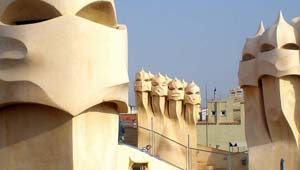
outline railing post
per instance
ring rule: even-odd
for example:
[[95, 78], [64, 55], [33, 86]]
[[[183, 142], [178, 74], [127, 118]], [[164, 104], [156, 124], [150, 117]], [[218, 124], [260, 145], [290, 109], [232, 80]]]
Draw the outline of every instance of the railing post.
[[187, 170], [191, 170], [190, 163], [190, 137], [188, 134], [187, 139], [187, 159], [186, 168]]
[[154, 157], [154, 151], [155, 147], [154, 144], [154, 140], [153, 127], [153, 117], [151, 117], [151, 142], [152, 154]]
[[229, 152], [227, 155], [227, 160], [228, 170], [232, 170], [232, 154]]
[[281, 159], [280, 164], [280, 170], [284, 170], [284, 159]]

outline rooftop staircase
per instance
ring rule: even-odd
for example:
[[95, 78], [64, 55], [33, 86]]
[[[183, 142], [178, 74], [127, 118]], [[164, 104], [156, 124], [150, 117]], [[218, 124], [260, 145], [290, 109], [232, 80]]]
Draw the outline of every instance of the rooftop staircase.
[[227, 168], [218, 168], [214, 165], [208, 165], [207, 162], [202, 161], [198, 161], [198, 170], [227, 170]]

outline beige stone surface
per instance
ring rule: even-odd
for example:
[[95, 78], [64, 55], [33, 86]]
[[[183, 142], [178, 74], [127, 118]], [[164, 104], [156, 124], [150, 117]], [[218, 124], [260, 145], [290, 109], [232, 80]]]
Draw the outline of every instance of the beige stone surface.
[[[188, 135], [190, 138], [190, 147], [197, 148], [197, 138], [196, 125], [199, 115], [201, 101], [200, 96], [200, 88], [193, 82], [188, 84], [183, 80], [178, 80], [177, 78], [171, 79], [167, 76], [164, 76], [159, 73], [153, 76], [142, 69], [142, 70], [137, 73], [134, 85], [138, 115], [138, 147], [143, 147], [149, 144], [153, 147], [150, 153], [155, 155], [162, 159], [172, 163], [180, 167], [185, 168], [189, 165], [186, 164], [187, 155]], [[190, 166], [197, 169], [197, 162], [195, 158]], [[190, 157], [196, 158], [196, 153], [189, 152]], [[153, 134], [150, 130], [153, 129]]]
[[224, 151], [208, 147], [200, 145], [198, 145], [198, 151], [195, 151], [197, 156], [198, 168], [200, 170], [214, 169], [223, 170], [231, 169], [229, 168], [230, 166], [232, 170], [248, 170], [248, 167], [242, 164], [242, 160], [246, 159], [248, 154], [246, 153], [234, 153], [226, 151]]
[[118, 146], [118, 115], [116, 109], [117, 105], [110, 103], [103, 103], [87, 110], [78, 116], [74, 117], [65, 112], [52, 107], [34, 104], [22, 104], [12, 105], [5, 107], [0, 110], [0, 169], [11, 170], [20, 169], [41, 170], [100, 170], [104, 169], [119, 170], [128, 170], [130, 166], [128, 160], [134, 155], [136, 159], [133, 160], [146, 158], [149, 165], [149, 170], [154, 170], [158, 167], [166, 167], [166, 169], [179, 169], [173, 166], [127, 146]]
[[271, 169], [280, 169], [280, 160], [284, 159], [284, 168], [291, 170], [299, 170], [299, 147], [299, 90], [300, 84], [298, 75], [300, 74], [299, 69], [299, 19], [295, 18], [291, 23], [288, 23], [280, 12], [279, 16], [276, 23], [265, 31], [262, 26], [254, 37], [247, 39], [243, 53], [243, 58], [240, 64], [239, 76], [240, 84], [245, 92], [246, 133], [247, 140], [249, 147], [249, 170]]
[[[62, 15], [72, 15], [76, 14], [84, 8], [92, 4], [97, 8], [93, 8], [96, 9], [98, 8], [103, 9], [103, 6], [99, 5], [99, 4], [103, 3], [106, 7], [109, 7], [112, 13], [112, 14], [111, 18], [115, 19], [116, 17], [114, 6], [114, 1], [112, 0], [101, 0], [97, 1], [93, 0], [80, 0], [72, 1], [72, 4], [68, 1], [58, 0], [43, 0], [39, 1], [33, 0], [1, 0], [0, 5], [0, 11], [2, 20], [5, 19], [18, 19], [16, 20], [25, 19], [39, 19], [44, 15], [39, 15], [44, 13], [46, 17], [49, 13], [42, 7], [52, 7], [53, 10]], [[20, 12], [25, 14], [29, 14], [27, 16], [23, 15], [17, 15], [15, 10], [21, 10], [17, 12]], [[93, 9], [90, 9], [89, 15], [96, 15], [96, 14], [92, 12], [99, 12], [97, 11], [93, 11]], [[101, 14], [105, 12], [106, 12], [105, 7], [104, 10], [99, 11], [100, 13]], [[99, 15], [99, 17], [104, 17], [103, 15]], [[3, 13], [7, 15], [3, 16]], [[31, 10], [27, 12], [27, 10]], [[9, 11], [12, 10], [14, 11]]]
[[0, 114], [0, 169], [10, 170], [21, 169], [35, 169], [33, 170], [43, 169], [47, 170], [54, 169], [73, 169], [72, 148], [72, 116], [62, 111], [50, 107], [30, 104], [26, 105], [12, 105], [1, 109]]
[[[73, 115], [77, 115], [86, 109], [104, 101], [110, 101], [119, 104], [118, 111], [126, 111], [128, 81], [127, 68], [127, 32], [126, 27], [117, 24], [114, 6], [111, 1], [75, 1], [71, 3], [68, 1], [34, 1], [12, 0], [10, 1], [1, 1], [0, 8], [0, 48], [1, 52], [0, 57], [0, 82], [1, 95], [0, 104], [18, 103], [23, 102], [38, 103], [58, 108], [67, 112]], [[103, 18], [94, 18], [101, 15]], [[23, 92], [23, 90], [31, 92], [29, 93]]]
[[188, 84], [186, 88], [185, 89], [184, 101], [185, 107], [185, 120], [189, 123], [187, 124], [196, 125], [199, 119], [200, 107], [201, 101], [200, 92], [200, 88], [193, 82], [189, 84]]
[[[113, 0], [102, 0], [98, 1], [86, 0], [67, 1], [63, 0], [0, 0], [0, 169], [7, 170], [125, 170], [132, 169], [131, 163], [138, 162], [146, 156], [149, 170], [159, 167], [172, 170], [177, 168], [126, 146], [118, 146], [118, 123], [119, 119], [118, 112], [127, 112], [128, 83], [127, 62], [127, 31], [126, 26], [118, 24]], [[136, 158], [131, 160], [133, 152]], [[140, 97], [146, 97], [142, 92]], [[148, 74], [152, 78], [153, 74]]]
[[[143, 163], [147, 164], [147, 168], [144, 170], [160, 170], [158, 169], [167, 170], [180, 170], [180, 168], [166, 163], [166, 162], [156, 159], [147, 154], [129, 147], [123, 145], [119, 145], [118, 148], [118, 157], [116, 161], [117, 161], [117, 169], [123, 170], [133, 170], [131, 169], [126, 169], [123, 167], [131, 167], [133, 164], [133, 162], [138, 163]], [[123, 159], [125, 158], [130, 158], [128, 159]]]
[[[73, 126], [72, 138], [73, 140], [73, 156], [74, 170], [93, 169], [116, 169], [117, 164], [113, 162], [117, 159], [118, 132], [118, 125], [119, 117], [116, 110], [116, 106], [112, 104], [101, 105], [95, 106], [87, 110], [82, 114], [74, 118], [72, 122]], [[123, 158], [126, 159], [126, 157]]]
[[[135, 96], [137, 108], [138, 113], [142, 113], [138, 115], [138, 122], [139, 126], [149, 129], [151, 128], [151, 118], [153, 117], [153, 113], [151, 109], [150, 103], [151, 101], [150, 97], [151, 85], [151, 79], [150, 74], [146, 72], [142, 69], [141, 71], [136, 74], [134, 85], [135, 92]], [[144, 147], [149, 144], [151, 143], [151, 136], [150, 136], [148, 131], [144, 129], [139, 128], [138, 131], [138, 147]]]
[[110, 163], [116, 159], [118, 136], [118, 117], [115, 104], [103, 104], [90, 108], [77, 117], [71, 117], [68, 113], [46, 106], [31, 104], [20, 104], [16, 105], [12, 105], [2, 108], [0, 112], [1, 131], [0, 136], [0, 169], [12, 170], [16, 169], [47, 170], [51, 170], [55, 169], [59, 170], [106, 169], [115, 169], [116, 164]]

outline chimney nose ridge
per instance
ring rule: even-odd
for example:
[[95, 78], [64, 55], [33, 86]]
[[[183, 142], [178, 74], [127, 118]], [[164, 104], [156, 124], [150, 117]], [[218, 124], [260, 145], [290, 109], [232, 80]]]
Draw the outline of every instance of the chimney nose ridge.
[[6, 59], [19, 60], [24, 59], [27, 54], [28, 51], [27, 48], [24, 43], [19, 40], [13, 38], [7, 37], [1, 37], [0, 35], [0, 60], [2, 59]]

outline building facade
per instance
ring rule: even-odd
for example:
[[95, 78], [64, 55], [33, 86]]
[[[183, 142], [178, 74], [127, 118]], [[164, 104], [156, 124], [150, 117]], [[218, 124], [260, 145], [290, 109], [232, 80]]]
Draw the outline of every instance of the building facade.
[[206, 146], [212, 147], [223, 150], [228, 150], [236, 152], [240, 151], [246, 151], [247, 147], [245, 135], [245, 117], [244, 108], [243, 93], [240, 88], [230, 90], [230, 95], [224, 100], [214, 100], [208, 101], [208, 107], [206, 111], [207, 117], [203, 117], [203, 114], [197, 126], [198, 140], [198, 144]]

